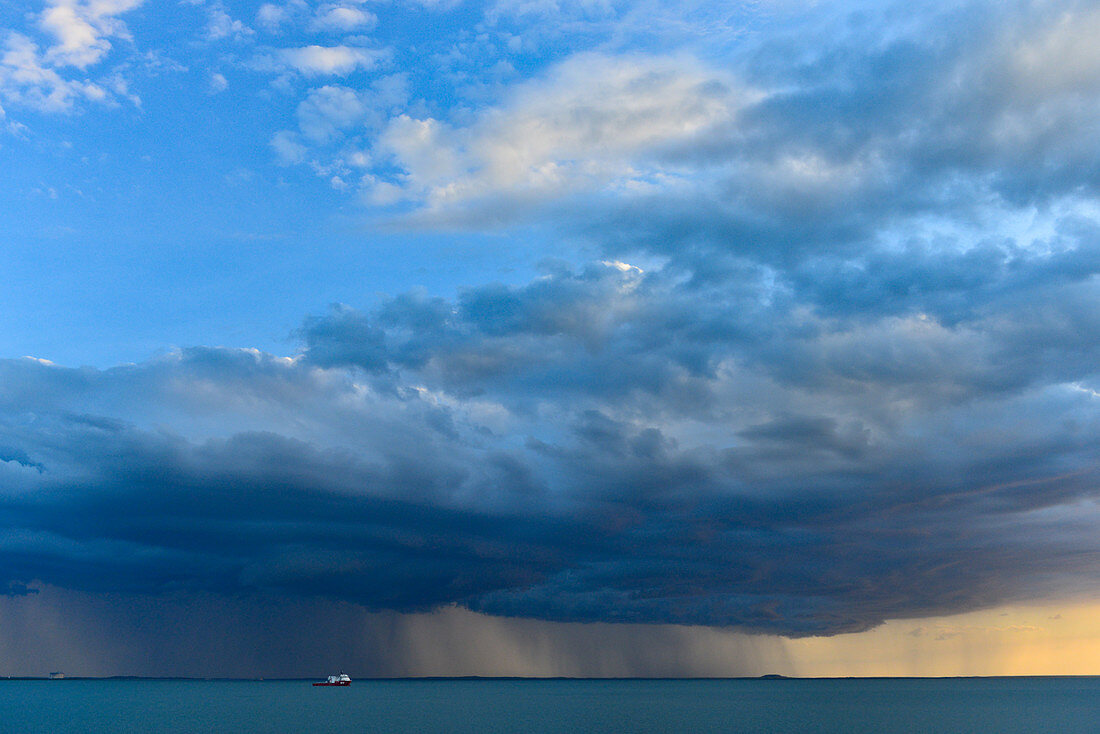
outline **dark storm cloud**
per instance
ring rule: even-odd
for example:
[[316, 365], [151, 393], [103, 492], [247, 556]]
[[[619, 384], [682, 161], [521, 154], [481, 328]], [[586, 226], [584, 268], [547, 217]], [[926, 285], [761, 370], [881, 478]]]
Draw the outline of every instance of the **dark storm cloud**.
[[546, 537], [568, 538], [553, 521], [473, 512], [453, 507], [444, 499], [417, 502], [393, 497], [437, 497], [453, 488], [433, 485], [437, 482], [460, 485], [465, 478], [438, 464], [426, 470], [394, 460], [383, 466], [368, 465], [341, 451], [320, 451], [306, 444], [272, 434], [247, 433], [194, 445], [176, 437], [119, 426], [89, 428], [86, 421], [56, 421], [51, 430], [73, 448], [69, 460], [80, 468], [80, 477], [43, 479], [5, 493], [0, 511], [10, 532], [0, 551], [2, 566], [22, 579], [41, 579], [76, 589], [142, 591], [180, 589], [227, 591], [258, 588], [337, 596], [384, 609], [424, 609], [504, 586], [529, 583], [547, 566], [561, 565]]
[[[669, 622], [731, 626], [794, 635], [865, 629], [887, 618], [957, 611], [1039, 593], [1057, 581], [1078, 589], [1096, 584], [1097, 545], [1067, 509], [1095, 497], [1097, 431], [1088, 350], [1056, 334], [1040, 347], [1064, 355], [1054, 368], [1007, 364], [1019, 375], [987, 389], [960, 360], [980, 341], [994, 354], [1034, 340], [1022, 315], [983, 308], [974, 321], [954, 325], [860, 314], [847, 321], [806, 316], [805, 306], [783, 298], [744, 314], [712, 302], [719, 292], [618, 265], [594, 265], [579, 273], [557, 272], [523, 287], [485, 286], [449, 302], [399, 296], [367, 314], [343, 307], [305, 323], [305, 356], [290, 361], [243, 350], [193, 349], [143, 365], [102, 372], [66, 370], [27, 360], [5, 363], [3, 442], [22, 457], [4, 464], [9, 476], [0, 509], [7, 532], [0, 551], [11, 589], [41, 583], [89, 591], [279, 593], [336, 598], [374, 609], [420, 610], [454, 602], [482, 612], [565, 621]], [[824, 363], [800, 372], [784, 364], [793, 355], [826, 355]], [[755, 291], [743, 285], [720, 290], [735, 300]], [[26, 384], [45, 391], [31, 412]], [[372, 346], [362, 365], [358, 342], [365, 334]], [[913, 369], [899, 348], [923, 356]]]

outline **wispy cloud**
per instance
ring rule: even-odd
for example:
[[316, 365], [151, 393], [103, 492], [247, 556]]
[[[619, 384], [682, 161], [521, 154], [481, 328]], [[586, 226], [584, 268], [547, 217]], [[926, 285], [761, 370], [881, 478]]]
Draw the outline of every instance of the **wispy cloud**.
[[374, 68], [388, 55], [380, 50], [343, 46], [327, 46], [311, 45], [298, 48], [281, 49], [278, 53], [278, 58], [289, 67], [307, 76], [345, 76], [357, 70]]

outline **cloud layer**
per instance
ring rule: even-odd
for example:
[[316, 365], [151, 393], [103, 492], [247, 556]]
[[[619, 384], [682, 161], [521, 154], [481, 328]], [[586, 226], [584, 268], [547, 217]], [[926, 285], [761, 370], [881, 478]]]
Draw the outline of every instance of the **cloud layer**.
[[[565, 621], [676, 622], [798, 635], [863, 630], [888, 618], [947, 613], [1015, 599], [1096, 588], [1096, 350], [1093, 278], [1065, 278], [1054, 256], [1016, 261], [1000, 252], [1001, 268], [986, 268], [990, 298], [946, 319], [931, 285], [909, 308], [846, 313], [774, 276], [750, 272], [711, 287], [609, 261], [578, 272], [559, 269], [522, 287], [480, 286], [451, 301], [412, 293], [390, 298], [368, 313], [340, 306], [302, 326], [303, 353], [290, 360], [246, 350], [190, 349], [139, 365], [103, 371], [65, 369], [28, 359], [3, 364], [4, 522], [10, 530], [0, 549], [12, 590], [36, 581], [88, 591], [269, 591], [346, 600], [374, 609], [420, 611], [451, 603], [490, 613]], [[1064, 258], [1084, 257], [1081, 243]]]
[[[1042, 2], [906, 9], [827, 3], [778, 27], [722, 40], [697, 28], [682, 49], [653, 48], [646, 38], [614, 43], [631, 18], [612, 9], [566, 8], [605, 43], [483, 79], [428, 100], [416, 66], [375, 38], [340, 36], [385, 30], [385, 21], [352, 6], [263, 5], [256, 20], [274, 46], [248, 46], [237, 62], [293, 97], [292, 114], [264, 138], [283, 166], [307, 165], [394, 228], [494, 230], [518, 253], [558, 241], [568, 258], [543, 262], [537, 278], [468, 283], [447, 297], [414, 289], [304, 317], [292, 355], [200, 346], [114, 369], [70, 369], [28, 358], [0, 362], [0, 590], [23, 596], [41, 584], [81, 592], [261, 594], [333, 599], [375, 610], [422, 611], [453, 604], [488, 614], [562, 621], [702, 624], [797, 636], [865, 630], [886, 620], [978, 609], [1002, 602], [1100, 592], [1096, 494], [1100, 455], [1100, 209], [1097, 205], [1100, 81], [1093, 41], [1100, 15], [1089, 3]], [[128, 32], [115, 17], [134, 4], [53, 4], [37, 21], [54, 42], [43, 52], [25, 34], [8, 34], [0, 81], [5, 101], [59, 111], [93, 88], [64, 80], [61, 70], [91, 68]], [[252, 44], [257, 33], [211, 4], [209, 42]], [[323, 44], [279, 36], [292, 23], [326, 37]], [[526, 10], [499, 3], [482, 20], [503, 23]], [[539, 39], [491, 36], [512, 55]]]

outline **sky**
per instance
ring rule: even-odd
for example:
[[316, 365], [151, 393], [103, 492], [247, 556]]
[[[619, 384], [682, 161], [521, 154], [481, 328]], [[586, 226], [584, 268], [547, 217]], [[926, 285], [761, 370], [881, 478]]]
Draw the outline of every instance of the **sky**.
[[1100, 7], [1075, 1], [981, 2], [450, 0], [227, 2], [219, 0], [33, 0], [0, 8], [0, 674], [315, 675], [339, 667], [354, 675], [908, 675], [1100, 673], [1100, 505]]

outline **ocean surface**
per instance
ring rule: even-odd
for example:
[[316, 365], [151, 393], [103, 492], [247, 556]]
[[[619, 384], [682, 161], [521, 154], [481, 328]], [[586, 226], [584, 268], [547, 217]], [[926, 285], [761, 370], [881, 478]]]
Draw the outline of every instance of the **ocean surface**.
[[1081, 678], [681, 680], [524, 680], [508, 679], [360, 680], [345, 688], [313, 688], [308, 681], [75, 680], [0, 680], [0, 732], [144, 732], [308, 732], [480, 732], [800, 732], [1100, 732], [1100, 678]]

